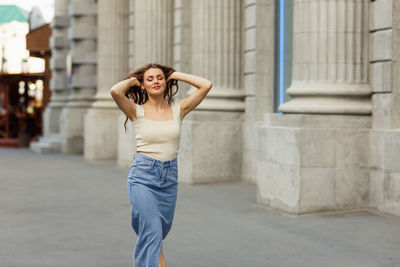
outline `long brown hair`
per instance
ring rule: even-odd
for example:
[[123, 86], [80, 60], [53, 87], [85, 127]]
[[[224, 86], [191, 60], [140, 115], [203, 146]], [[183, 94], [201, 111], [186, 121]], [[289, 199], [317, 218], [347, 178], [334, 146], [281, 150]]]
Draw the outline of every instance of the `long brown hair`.
[[[166, 81], [170, 75], [175, 71], [172, 67], [155, 63], [149, 63], [135, 70], [127, 75], [126, 78], [135, 77], [142, 85], [144, 77], [144, 74], [148, 69], [155, 68], [161, 69], [163, 73]], [[125, 92], [125, 96], [129, 99], [133, 99], [134, 103], [141, 105], [147, 102], [148, 96], [146, 90], [142, 90], [141, 86], [132, 86]], [[166, 84], [164, 92], [164, 98], [171, 106], [173, 96], [178, 92], [178, 81], [171, 78]], [[125, 131], [126, 133], [126, 123], [128, 118], [127, 116], [124, 123]], [[173, 87], [175, 87], [176, 91], [173, 91]]]

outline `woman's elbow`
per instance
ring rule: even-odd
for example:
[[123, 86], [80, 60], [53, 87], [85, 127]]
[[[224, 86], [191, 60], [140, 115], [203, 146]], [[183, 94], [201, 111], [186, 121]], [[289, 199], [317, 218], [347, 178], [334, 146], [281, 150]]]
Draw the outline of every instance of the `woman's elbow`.
[[206, 84], [206, 88], [208, 91], [212, 88], [213, 84], [211, 81], [208, 81], [207, 86]]
[[118, 95], [118, 90], [115, 89], [117, 88], [112, 87], [110, 90], [110, 92], [111, 96], [115, 96]]

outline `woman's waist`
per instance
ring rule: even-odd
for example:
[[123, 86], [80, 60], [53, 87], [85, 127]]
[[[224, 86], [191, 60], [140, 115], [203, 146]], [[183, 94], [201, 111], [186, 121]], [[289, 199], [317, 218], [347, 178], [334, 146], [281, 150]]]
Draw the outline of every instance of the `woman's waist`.
[[172, 153], [163, 153], [159, 152], [142, 150], [138, 149], [136, 154], [134, 158], [135, 158], [135, 160], [145, 161], [149, 163], [159, 164], [164, 166], [177, 163], [177, 153], [176, 151]]

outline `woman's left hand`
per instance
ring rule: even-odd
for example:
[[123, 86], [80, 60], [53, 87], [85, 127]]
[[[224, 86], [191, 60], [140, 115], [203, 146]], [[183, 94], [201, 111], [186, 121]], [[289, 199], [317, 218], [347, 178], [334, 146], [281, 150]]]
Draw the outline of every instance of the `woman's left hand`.
[[167, 82], [171, 80], [171, 79], [175, 79], [174, 76], [176, 73], [177, 72], [173, 72], [172, 74], [168, 76], [167, 81]]

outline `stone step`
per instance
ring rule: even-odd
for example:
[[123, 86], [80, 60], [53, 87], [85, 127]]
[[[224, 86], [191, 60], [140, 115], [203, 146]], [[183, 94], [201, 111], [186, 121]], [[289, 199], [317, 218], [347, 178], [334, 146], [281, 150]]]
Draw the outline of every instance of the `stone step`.
[[61, 142], [59, 136], [60, 135], [53, 135], [49, 136], [41, 137], [38, 141], [30, 143], [30, 149], [35, 152], [43, 154], [48, 153], [60, 153], [61, 151]]

